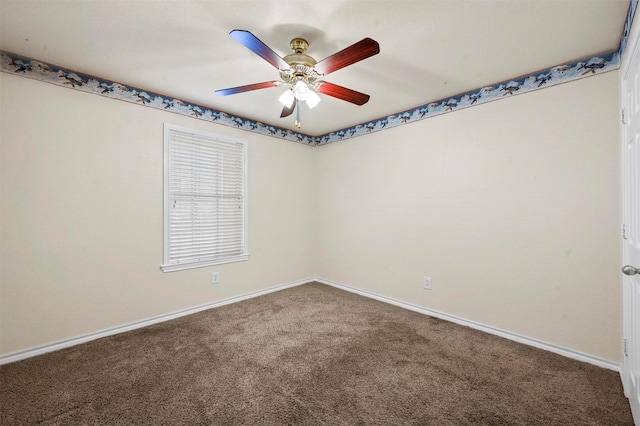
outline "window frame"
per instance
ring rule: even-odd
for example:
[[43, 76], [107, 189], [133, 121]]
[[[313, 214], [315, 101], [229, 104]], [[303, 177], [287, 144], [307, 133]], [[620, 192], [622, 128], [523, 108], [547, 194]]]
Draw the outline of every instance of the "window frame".
[[[247, 192], [248, 170], [247, 164], [248, 160], [248, 141], [185, 127], [164, 123], [163, 157], [163, 262], [160, 267], [163, 272], [169, 272], [243, 261], [249, 260], [248, 241], [248, 197]], [[242, 153], [242, 200], [241, 253], [196, 261], [189, 261], [182, 263], [170, 263], [170, 248], [169, 241], [170, 235], [169, 226], [170, 216], [169, 212], [171, 201], [169, 190], [170, 165], [169, 150], [171, 139], [171, 132], [186, 134], [202, 143], [214, 141], [218, 143], [240, 146]]]

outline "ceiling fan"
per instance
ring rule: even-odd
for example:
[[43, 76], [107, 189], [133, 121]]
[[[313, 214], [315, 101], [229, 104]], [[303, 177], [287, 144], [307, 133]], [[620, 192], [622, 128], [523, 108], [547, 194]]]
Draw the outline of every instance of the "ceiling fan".
[[279, 70], [280, 80], [270, 81], [218, 90], [214, 93], [222, 96], [278, 86], [285, 84], [289, 87], [278, 99], [284, 106], [280, 117], [287, 117], [296, 111], [296, 127], [301, 128], [299, 102], [306, 102], [310, 109], [315, 107], [320, 101], [319, 93], [333, 97], [358, 105], [362, 105], [369, 101], [370, 96], [326, 81], [320, 80], [323, 76], [380, 53], [379, 44], [370, 38], [366, 38], [320, 61], [316, 60], [305, 53], [309, 45], [305, 39], [295, 38], [289, 43], [294, 53], [281, 57], [249, 31], [235, 29], [230, 32], [230, 36], [261, 57]]

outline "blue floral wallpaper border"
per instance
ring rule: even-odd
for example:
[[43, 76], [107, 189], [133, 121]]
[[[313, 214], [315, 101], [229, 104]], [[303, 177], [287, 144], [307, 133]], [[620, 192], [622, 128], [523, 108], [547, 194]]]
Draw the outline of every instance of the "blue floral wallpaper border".
[[130, 86], [106, 80], [41, 62], [12, 53], [0, 51], [0, 71], [19, 75], [50, 83], [153, 108], [159, 109], [257, 133], [314, 146], [327, 144], [402, 125], [489, 102], [618, 69], [626, 46], [634, 16], [639, 0], [631, 0], [619, 48], [615, 51], [567, 64], [560, 65], [528, 75], [437, 101], [372, 121], [319, 136], [307, 135], [245, 118]]
[[255, 121], [159, 94], [149, 91], [62, 68], [8, 52], [0, 51], [0, 71], [16, 74], [41, 81], [78, 90], [145, 106], [163, 110], [253, 132], [310, 145], [316, 145], [316, 137], [299, 133], [286, 129]]
[[620, 45], [618, 51], [620, 57], [622, 57], [625, 51], [634, 17], [638, 4], [638, 0], [631, 0], [630, 4], [621, 39]]
[[389, 116], [317, 137], [316, 145], [322, 145], [398, 126], [450, 112], [455, 111], [511, 96], [528, 92], [618, 69], [626, 46], [637, 6], [639, 0], [631, 0], [618, 50], [572, 63], [560, 65], [525, 76], [455, 96], [447, 99], [443, 99]]
[[556, 66], [550, 69], [531, 75], [503, 82], [449, 98], [440, 100], [373, 121], [337, 131], [318, 137], [318, 146], [398, 126], [455, 111], [516, 95], [521, 94], [590, 76], [617, 69], [620, 65], [620, 56], [616, 51], [607, 54], [570, 64]]

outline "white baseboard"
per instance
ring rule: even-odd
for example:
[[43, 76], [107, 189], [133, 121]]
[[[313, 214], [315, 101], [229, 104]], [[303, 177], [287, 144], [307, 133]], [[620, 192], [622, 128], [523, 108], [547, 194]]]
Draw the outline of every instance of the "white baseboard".
[[416, 312], [448, 321], [475, 329], [570, 358], [621, 373], [621, 366], [613, 362], [590, 355], [534, 339], [514, 333], [441, 312], [422, 307], [391, 298], [355, 288], [319, 277], [311, 277], [218, 301], [175, 312], [162, 315], [112, 328], [21, 351], [0, 356], [0, 365], [11, 363], [65, 348], [81, 344], [97, 339], [114, 335], [182, 317], [206, 310], [246, 300], [274, 292], [316, 281], [317, 282]]
[[314, 277], [304, 279], [237, 296], [219, 301], [206, 304], [162, 315], [139, 321], [108, 329], [95, 332], [37, 347], [5, 355], [0, 356], [0, 365], [18, 361], [84, 343], [101, 338], [110, 336], [137, 329], [158, 323], [171, 320], [196, 313], [249, 299], [315, 281]]
[[567, 357], [576, 360], [584, 362], [621, 373], [621, 365], [598, 357], [531, 338], [511, 332], [441, 312], [422, 307], [398, 300], [366, 291], [361, 290], [339, 283], [318, 277], [316, 277], [314, 281], [370, 298], [416, 312], [451, 322], [505, 338], [520, 343], [541, 349]]

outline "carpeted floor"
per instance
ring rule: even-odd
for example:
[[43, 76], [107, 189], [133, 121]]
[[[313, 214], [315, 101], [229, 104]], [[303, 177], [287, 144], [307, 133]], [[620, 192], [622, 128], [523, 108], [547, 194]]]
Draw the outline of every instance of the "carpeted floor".
[[632, 416], [617, 373], [326, 286], [308, 284], [7, 365], [0, 367], [0, 420], [3, 425], [41, 424], [48, 425], [98, 424], [155, 425], [194, 424], [241, 425], [633, 425]]

